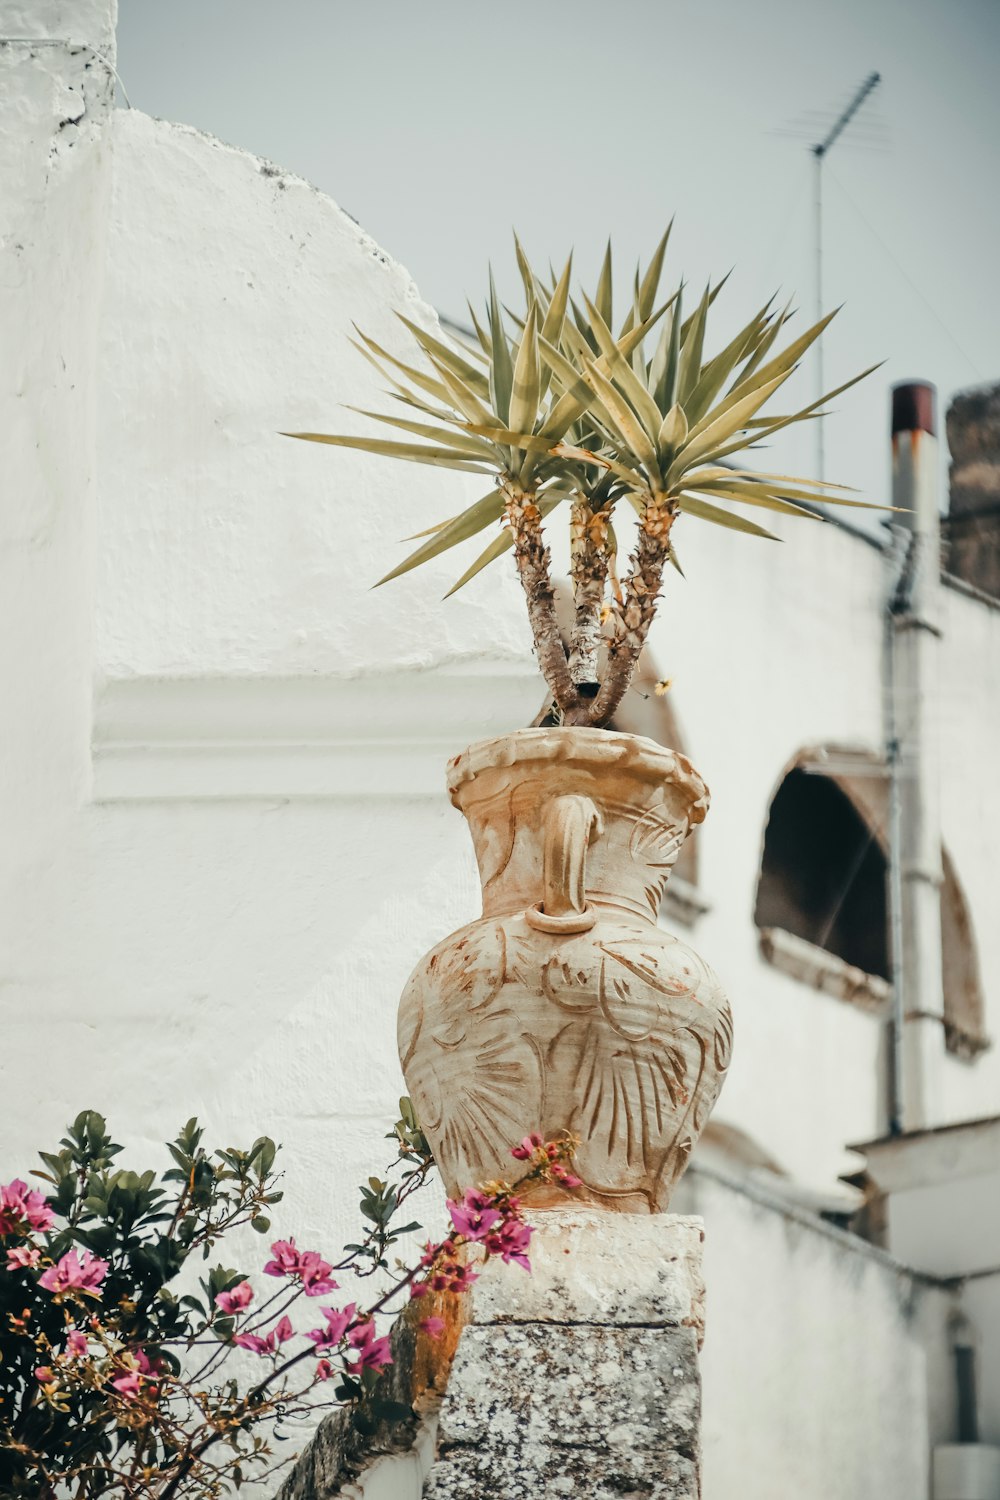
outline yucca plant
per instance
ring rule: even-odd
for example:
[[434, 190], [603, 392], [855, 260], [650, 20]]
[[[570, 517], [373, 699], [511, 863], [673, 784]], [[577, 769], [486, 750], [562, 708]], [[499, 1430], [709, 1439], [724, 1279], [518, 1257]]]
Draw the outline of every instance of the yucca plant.
[[[359, 330], [358, 349], [389, 382], [389, 394], [407, 411], [361, 413], [406, 435], [406, 440], [303, 432], [286, 435], [491, 477], [489, 492], [459, 514], [412, 538], [421, 544], [379, 582], [387, 582], [486, 529], [501, 529], [449, 592], [460, 588], [512, 547], [527, 603], [538, 663], [551, 691], [553, 718], [568, 725], [606, 726], [627, 690], [654, 616], [667, 562], [680, 569], [672, 535], [681, 515], [761, 537], [772, 535], [729, 505], [748, 506], [822, 520], [808, 502], [864, 506], [841, 486], [734, 467], [731, 457], [790, 424], [822, 417], [824, 404], [869, 373], [863, 373], [791, 414], [760, 415], [835, 314], [829, 314], [774, 354], [791, 309], [773, 310], [773, 298], [716, 355], [705, 356], [708, 313], [724, 283], [707, 287], [694, 310], [684, 317], [683, 286], [657, 303], [669, 227], [646, 268], [637, 268], [630, 305], [615, 335], [610, 244], [593, 296], [571, 297], [571, 258], [560, 275], [537, 276], [515, 240], [524, 296], [523, 313], [501, 306], [493, 282], [482, 319], [470, 305], [475, 336], [467, 343], [437, 337], [402, 317], [417, 346], [413, 364], [399, 359]], [[557, 621], [551, 559], [542, 523], [563, 501], [569, 506], [571, 574], [575, 616], [567, 653]], [[617, 579], [614, 511], [623, 502], [637, 515], [636, 538], [625, 578]], [[602, 678], [598, 667], [601, 644], [607, 646]]]

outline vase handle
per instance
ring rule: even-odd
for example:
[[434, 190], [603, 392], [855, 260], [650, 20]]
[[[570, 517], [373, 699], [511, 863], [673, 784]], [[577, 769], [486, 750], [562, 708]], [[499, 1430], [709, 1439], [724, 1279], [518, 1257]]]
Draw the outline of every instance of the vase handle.
[[601, 833], [603, 825], [600, 813], [591, 798], [579, 795], [563, 795], [552, 800], [546, 807], [544, 821], [543, 888], [542, 900], [525, 911], [525, 918], [529, 925], [543, 932], [568, 934], [590, 930], [596, 920], [596, 914], [586, 901], [586, 855], [589, 844]]

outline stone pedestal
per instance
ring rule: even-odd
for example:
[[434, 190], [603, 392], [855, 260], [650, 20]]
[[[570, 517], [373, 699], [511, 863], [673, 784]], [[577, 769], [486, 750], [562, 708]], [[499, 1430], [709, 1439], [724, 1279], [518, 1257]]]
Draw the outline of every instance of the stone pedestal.
[[462, 1332], [441, 1410], [437, 1457], [424, 1488], [426, 1500], [537, 1500], [573, 1495], [593, 1500], [699, 1500], [700, 1382], [697, 1359], [703, 1330], [702, 1227], [700, 1219], [670, 1215], [643, 1216], [557, 1208], [535, 1214], [538, 1231], [532, 1242], [532, 1275], [491, 1261], [471, 1294], [470, 1320]]

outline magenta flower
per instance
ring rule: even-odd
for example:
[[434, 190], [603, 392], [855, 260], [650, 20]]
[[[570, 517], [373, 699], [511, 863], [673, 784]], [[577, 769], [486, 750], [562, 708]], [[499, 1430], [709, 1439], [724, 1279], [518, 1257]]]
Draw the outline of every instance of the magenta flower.
[[276, 1277], [292, 1276], [300, 1279], [306, 1295], [312, 1297], [328, 1294], [338, 1288], [338, 1284], [331, 1278], [332, 1266], [326, 1262], [314, 1251], [300, 1251], [293, 1238], [274, 1242], [271, 1247], [273, 1259], [265, 1264], [264, 1273]]
[[44, 1231], [50, 1228], [54, 1221], [54, 1214], [46, 1202], [44, 1194], [36, 1190], [29, 1191], [27, 1183], [20, 1179], [13, 1179], [10, 1183], [0, 1188], [0, 1233], [5, 1234], [16, 1232], [26, 1223], [33, 1230]]
[[499, 1255], [505, 1263], [515, 1262], [530, 1272], [531, 1268], [527, 1253], [531, 1236], [534, 1231], [532, 1226], [516, 1218], [507, 1218], [500, 1227], [486, 1236], [485, 1245], [488, 1252], [492, 1255]]
[[236, 1315], [241, 1311], [248, 1307], [254, 1296], [253, 1290], [249, 1282], [244, 1280], [228, 1290], [219, 1293], [215, 1299], [216, 1306], [223, 1313], [229, 1315]]
[[79, 1330], [72, 1330], [68, 1336], [66, 1350], [67, 1354], [71, 1359], [86, 1356], [88, 1349], [88, 1343], [86, 1334]]
[[573, 1189], [582, 1186], [582, 1179], [557, 1162], [551, 1166], [551, 1175], [555, 1180], [568, 1189]]
[[40, 1250], [34, 1247], [23, 1245], [9, 1249], [6, 1253], [6, 1264], [8, 1270], [24, 1269], [31, 1268], [37, 1265], [41, 1254]]
[[236, 1335], [233, 1340], [235, 1344], [259, 1355], [271, 1355], [293, 1336], [294, 1331], [291, 1323], [287, 1316], [283, 1316], [267, 1336], [262, 1337], [256, 1334], [244, 1333]]
[[542, 1136], [537, 1133], [533, 1133], [523, 1138], [520, 1144], [511, 1150], [511, 1157], [520, 1160], [530, 1160], [537, 1149], [544, 1147], [545, 1143]]
[[420, 1320], [418, 1327], [434, 1340], [439, 1340], [446, 1326], [443, 1319], [434, 1316], [430, 1316]]
[[390, 1350], [390, 1341], [388, 1337], [377, 1337], [374, 1323], [369, 1321], [355, 1325], [348, 1334], [348, 1343], [356, 1351], [357, 1357], [355, 1363], [347, 1365], [348, 1373], [357, 1374], [366, 1368], [372, 1369], [377, 1373], [393, 1362]]
[[472, 1241], [479, 1241], [484, 1239], [491, 1228], [500, 1222], [502, 1215], [498, 1210], [490, 1205], [490, 1198], [472, 1188], [465, 1193], [461, 1206], [449, 1199], [447, 1204], [452, 1222], [456, 1231], [466, 1239]]
[[303, 1252], [300, 1258], [298, 1272], [306, 1297], [313, 1297], [327, 1295], [338, 1288], [338, 1284], [331, 1277], [332, 1266], [320, 1258], [317, 1252]]
[[264, 1266], [264, 1273], [272, 1276], [279, 1277], [293, 1274], [298, 1270], [300, 1254], [295, 1245], [294, 1237], [288, 1240], [280, 1240], [272, 1243], [271, 1248], [273, 1259]]
[[326, 1321], [327, 1327], [314, 1329], [307, 1332], [306, 1337], [313, 1341], [318, 1349], [334, 1347], [338, 1346], [355, 1318], [357, 1309], [354, 1302], [339, 1310], [331, 1307], [323, 1307], [319, 1309]]
[[108, 1263], [91, 1255], [89, 1251], [84, 1250], [80, 1258], [74, 1249], [61, 1256], [59, 1261], [39, 1278], [39, 1286], [56, 1294], [60, 1294], [71, 1289], [100, 1295], [98, 1289], [108, 1270]]
[[319, 1381], [326, 1381], [334, 1372], [334, 1368], [329, 1360], [322, 1358], [317, 1363], [315, 1370], [315, 1378]]
[[40, 1383], [45, 1384], [49, 1383], [56, 1378], [54, 1370], [48, 1366], [40, 1366], [35, 1368], [34, 1373], [36, 1378]]
[[137, 1399], [141, 1391], [142, 1379], [138, 1370], [127, 1370], [110, 1381], [112, 1386], [125, 1400]]

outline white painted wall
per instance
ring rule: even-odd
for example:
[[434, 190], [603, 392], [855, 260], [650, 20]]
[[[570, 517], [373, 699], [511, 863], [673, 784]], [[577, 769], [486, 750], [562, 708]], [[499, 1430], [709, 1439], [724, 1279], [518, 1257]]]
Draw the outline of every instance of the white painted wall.
[[930, 1446], [950, 1437], [954, 1418], [947, 1330], [952, 1294], [904, 1271], [865, 1244], [776, 1209], [701, 1172], [689, 1174], [683, 1207], [705, 1215], [706, 1339], [702, 1356], [704, 1500], [772, 1500], [781, 1495], [831, 1500], [876, 1496], [884, 1500], [921, 1500], [928, 1492]]
[[[109, 113], [109, 73], [89, 52], [0, 46], [11, 128], [0, 140], [5, 180], [0, 271], [6, 464], [0, 520], [0, 692], [5, 709], [0, 857], [4, 1046], [0, 1055], [4, 1170], [24, 1169], [81, 1106], [101, 1106], [139, 1158], [193, 1112], [225, 1141], [268, 1130], [285, 1143], [287, 1229], [331, 1245], [353, 1236], [353, 1185], [384, 1160], [383, 1134], [401, 1088], [394, 1043], [396, 997], [416, 957], [476, 911], [477, 891], [467, 834], [441, 792], [445, 756], [465, 742], [529, 720], [541, 695], [511, 570], [494, 569], [455, 600], [438, 601], [464, 563], [447, 562], [370, 593], [396, 541], [476, 497], [472, 482], [285, 441], [277, 430], [360, 423], [338, 403], [376, 404], [379, 381], [346, 341], [353, 319], [391, 347], [406, 346], [394, 312], [432, 321], [409, 277], [330, 200], [276, 168], [189, 130], [129, 112]], [[689, 748], [715, 795], [701, 838], [701, 882], [711, 905], [693, 940], [724, 978], [737, 1011], [736, 1059], [719, 1110], [803, 1183], [828, 1188], [850, 1160], [844, 1146], [883, 1129], [880, 1030], [876, 1019], [798, 984], [760, 961], [751, 913], [766, 807], [789, 759], [808, 743], [881, 744], [881, 553], [834, 527], [788, 525], [781, 548], [687, 523], [678, 540], [688, 580], [673, 579], [653, 644], [674, 689]], [[945, 593], [944, 833], [973, 910], [993, 1034], [1000, 1030], [1000, 941], [990, 907], [1000, 731], [1000, 613], [960, 594]], [[7, 5], [5, 30], [109, 45], [111, 6]], [[1000, 1050], [971, 1065], [945, 1060], [939, 1118], [991, 1113], [1000, 1097]], [[736, 1314], [737, 1272], [718, 1260], [715, 1326]], [[845, 1390], [841, 1418], [873, 1435], [872, 1420]], [[717, 1241], [736, 1230], [713, 1199]], [[774, 1248], [766, 1234], [747, 1251], [766, 1260]], [[807, 1298], [808, 1258], [795, 1296]]]

